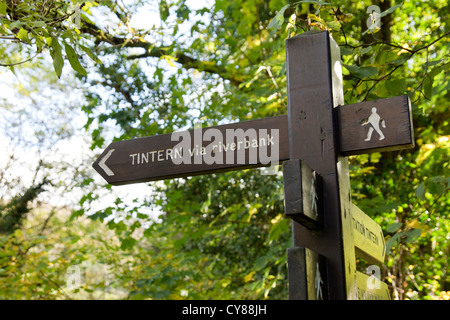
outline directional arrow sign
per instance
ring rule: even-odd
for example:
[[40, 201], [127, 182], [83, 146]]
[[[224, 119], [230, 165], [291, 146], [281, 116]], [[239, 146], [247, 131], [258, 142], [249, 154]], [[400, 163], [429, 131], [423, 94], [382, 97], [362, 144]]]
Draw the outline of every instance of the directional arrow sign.
[[116, 150], [114, 149], [109, 149], [107, 153], [102, 157], [101, 157], [99, 162], [98, 163], [99, 167], [109, 176], [114, 176], [114, 172], [106, 165], [106, 161], [110, 158], [111, 154]]
[[267, 166], [289, 159], [287, 124], [286, 116], [274, 117], [206, 128], [179, 132], [142, 138], [114, 142], [109, 145], [93, 164], [94, 169], [110, 184], [116, 185], [189, 176], [201, 174], [256, 167]]
[[[165, 179], [262, 166], [279, 161], [289, 160], [288, 115], [268, 118], [156, 136], [114, 142], [110, 144], [93, 165], [96, 171], [103, 176], [108, 183], [116, 185]], [[348, 155], [409, 148], [414, 146], [411, 117], [410, 102], [407, 96], [391, 98], [335, 107], [339, 123], [340, 151], [343, 155]], [[326, 138], [326, 132], [311, 131], [311, 133]], [[299, 121], [307, 119], [310, 115], [301, 113]], [[306, 147], [309, 143], [309, 137], [301, 137]], [[321, 150], [315, 150], [320, 154]]]
[[385, 250], [386, 248], [383, 233], [381, 227], [372, 219], [368, 216], [360, 209], [356, 205], [352, 204], [352, 210], [351, 208], [352, 218], [353, 232], [356, 255], [366, 260], [371, 263], [383, 263], [385, 258]]

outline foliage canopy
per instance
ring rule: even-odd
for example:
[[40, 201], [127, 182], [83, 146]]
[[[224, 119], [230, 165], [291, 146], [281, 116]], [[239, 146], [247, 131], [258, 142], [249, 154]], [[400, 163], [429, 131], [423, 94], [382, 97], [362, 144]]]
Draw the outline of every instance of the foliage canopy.
[[[20, 63], [50, 57], [57, 78], [65, 72], [64, 63], [68, 61], [80, 81], [85, 98], [82, 109], [87, 119], [84, 129], [92, 136], [91, 149], [97, 152], [111, 141], [160, 134], [193, 127], [197, 120], [208, 126], [233, 121], [266, 117], [287, 113], [284, 39], [309, 30], [328, 30], [340, 46], [343, 66], [345, 100], [346, 104], [406, 94], [412, 99], [416, 149], [349, 157], [353, 201], [383, 227], [389, 249], [383, 276], [395, 299], [428, 299], [445, 297], [450, 288], [448, 277], [450, 247], [449, 148], [450, 55], [450, 7], [448, 1], [429, 1], [418, 4], [413, 1], [308, 1], [218, 0], [201, 3], [184, 0], [162, 0], [148, 4], [143, 1], [12, 1], [0, 1], [2, 66], [13, 68]], [[110, 281], [127, 292], [127, 297], [133, 299], [287, 299], [286, 248], [290, 247], [290, 222], [283, 218], [282, 175], [262, 176], [257, 169], [153, 183], [154, 191], [145, 202], [136, 202], [134, 207], [125, 206], [121, 198], [100, 211], [91, 208], [101, 190], [112, 186], [100, 186], [91, 176], [77, 184], [83, 191], [79, 206], [72, 216], [73, 221], [85, 214], [105, 222], [121, 243], [116, 246], [105, 243], [101, 251], [114, 276]], [[0, 281], [19, 281], [6, 275], [13, 260], [5, 257], [0, 263]], [[160, 213], [155, 222], [142, 211], [146, 207], [159, 207]], [[374, 15], [366, 9], [375, 3], [379, 8], [381, 24], [374, 24]], [[11, 250], [11, 236], [5, 235], [0, 245]], [[44, 267], [45, 271], [61, 281], [62, 274]], [[24, 233], [18, 228], [13, 231], [16, 240]], [[147, 15], [145, 25], [135, 19]], [[1, 206], [0, 218], [9, 212]], [[10, 294], [0, 289], [0, 297]], [[59, 268], [68, 268], [69, 260]]]

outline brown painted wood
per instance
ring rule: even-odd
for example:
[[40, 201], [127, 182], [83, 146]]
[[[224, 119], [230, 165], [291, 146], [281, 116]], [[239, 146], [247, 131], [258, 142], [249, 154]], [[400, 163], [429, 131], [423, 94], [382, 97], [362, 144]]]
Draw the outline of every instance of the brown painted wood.
[[284, 193], [285, 197], [284, 202], [285, 212], [285, 216], [311, 229], [317, 230], [323, 228], [323, 212], [321, 188], [321, 177], [305, 163], [297, 159], [289, 160], [283, 162], [283, 171]]
[[[190, 149], [194, 154], [189, 157], [191, 163], [174, 164], [174, 159], [180, 160], [180, 153], [176, 153], [177, 145], [184, 141], [183, 137], [172, 142], [173, 134], [167, 134], [135, 139], [114, 142], [110, 144], [93, 164], [94, 169], [110, 184], [117, 185], [166, 179], [249, 168], [260, 167], [268, 164], [261, 162], [262, 147], [254, 147], [265, 142], [268, 146], [266, 159], [270, 159], [275, 145], [279, 147], [279, 162], [289, 159], [287, 120], [287, 115], [248, 121], [194, 130], [184, 131], [188, 134], [190, 141]], [[211, 144], [217, 145], [213, 150], [221, 155], [222, 163], [216, 163], [208, 164], [202, 156], [202, 148], [206, 152], [209, 145], [212, 149]], [[249, 129], [256, 133], [257, 144], [253, 145], [253, 136], [249, 135], [242, 140], [236, 138], [232, 142], [227, 140], [226, 135], [228, 131], [236, 132], [237, 129], [241, 129], [245, 132], [251, 133]], [[202, 136], [210, 129], [217, 130], [221, 133], [224, 141], [217, 141], [213, 138], [203, 141]], [[238, 161], [238, 155], [241, 150], [245, 151], [245, 156]], [[249, 152], [257, 153], [255, 162], [250, 156]], [[275, 138], [271, 140], [275, 135], [276, 129], [279, 135], [277, 144]], [[226, 160], [229, 155], [233, 155], [231, 159]], [[250, 145], [246, 145], [244, 141], [249, 141]]]
[[[341, 223], [341, 202], [349, 202], [348, 195], [341, 201], [338, 177], [338, 145], [336, 121], [333, 107], [343, 104], [342, 79], [339, 69], [340, 65], [340, 59], [339, 48], [327, 32], [309, 32], [286, 40], [288, 112], [290, 153], [290, 159], [301, 159], [321, 176], [323, 182], [324, 228], [318, 232], [310, 230], [297, 222], [293, 222], [293, 238], [295, 247], [305, 247], [325, 257], [327, 262], [328, 290], [329, 298], [333, 300], [346, 300], [348, 292], [347, 288], [354, 278], [350, 276], [352, 257], [354, 263], [354, 248], [352, 244], [346, 245]], [[348, 179], [348, 171], [342, 173], [342, 179]], [[347, 216], [350, 218], [350, 210]], [[352, 234], [350, 229], [350, 239]]]
[[[388, 151], [405, 149], [414, 147], [414, 140], [410, 100], [407, 95], [341, 106], [337, 108], [339, 128], [340, 146], [340, 152], [344, 155], [351, 155], [367, 153]], [[370, 118], [375, 107], [374, 119]], [[379, 129], [382, 135], [377, 132]], [[370, 130], [371, 136], [368, 136]]]
[[[234, 163], [226, 163], [226, 154], [231, 152], [231, 146], [229, 151], [223, 153], [223, 164], [195, 164], [195, 155], [193, 155], [191, 164], [174, 164], [166, 150], [176, 147], [180, 141], [171, 141], [172, 134], [167, 134], [149, 137], [113, 142], [104, 151], [93, 165], [96, 171], [103, 176], [108, 183], [116, 185], [150, 181], [189, 176], [201, 174], [260, 167], [262, 163], [258, 159], [256, 163], [250, 163], [248, 149], [245, 155], [246, 162], [238, 163], [236, 154]], [[410, 102], [407, 96], [396, 97], [349, 105], [342, 105], [336, 108], [338, 123], [337, 131], [339, 132], [340, 153], [346, 155], [397, 150], [414, 147], [414, 143], [411, 117]], [[207, 129], [217, 129], [222, 133], [225, 141], [225, 134], [227, 129], [235, 130], [240, 129], [244, 130], [253, 129], [279, 130], [279, 162], [289, 159], [288, 115], [269, 118], [260, 119], [202, 129], [203, 134]], [[302, 138], [294, 146], [294, 153], [300, 152], [310, 159], [324, 157], [323, 150], [328, 147], [326, 137], [333, 134], [328, 128], [325, 132], [325, 126], [320, 125], [313, 128], [304, 109], [297, 114], [298, 123], [302, 123], [302, 130], [307, 138]], [[370, 141], [365, 141], [371, 126], [368, 119], [374, 106], [384, 121], [386, 128], [380, 127], [385, 137], [382, 141], [378, 134], [374, 129]], [[196, 150], [194, 130], [190, 130], [191, 148], [199, 152], [199, 148], [208, 146], [212, 141], [203, 141]], [[321, 143], [313, 146], [311, 135], [321, 139]], [[108, 169], [101, 168], [101, 160]]]

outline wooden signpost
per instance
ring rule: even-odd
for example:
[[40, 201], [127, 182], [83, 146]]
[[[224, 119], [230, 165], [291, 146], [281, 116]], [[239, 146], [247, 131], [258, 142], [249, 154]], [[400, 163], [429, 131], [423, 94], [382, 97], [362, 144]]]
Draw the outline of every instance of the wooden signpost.
[[268, 165], [267, 160], [273, 160], [272, 153], [276, 152], [276, 161], [283, 161], [289, 158], [289, 147], [283, 142], [288, 141], [288, 135], [285, 116], [274, 117], [212, 127], [128, 140], [112, 142], [94, 163], [93, 167], [108, 183], [116, 185], [159, 180], [190, 176], [209, 173], [243, 169]]
[[327, 31], [321, 32], [309, 32], [286, 40], [288, 115], [248, 121], [157, 136], [114, 142], [110, 144], [93, 164], [94, 169], [110, 184], [119, 185], [272, 165], [283, 161], [285, 196], [285, 215], [293, 220], [293, 248], [288, 249], [289, 299], [388, 299], [389, 295], [386, 284], [374, 281], [373, 276], [367, 276], [356, 270], [356, 256], [373, 263], [383, 263], [385, 251], [384, 238], [380, 227], [351, 202], [350, 185], [347, 155], [403, 149], [414, 146], [410, 105], [409, 97], [403, 96], [348, 105], [344, 105], [342, 79], [339, 48]]
[[353, 155], [365, 153], [380, 152], [405, 149], [414, 147], [411, 107], [409, 97], [405, 95], [396, 97], [347, 105], [337, 108], [338, 117], [338, 122], [343, 128], [339, 130], [340, 149], [340, 153], [344, 155]]

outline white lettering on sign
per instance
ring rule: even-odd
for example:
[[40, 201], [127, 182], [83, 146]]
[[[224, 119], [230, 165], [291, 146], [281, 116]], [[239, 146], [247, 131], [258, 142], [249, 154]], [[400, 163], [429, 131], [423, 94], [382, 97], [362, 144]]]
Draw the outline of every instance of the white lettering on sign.
[[[171, 137], [171, 141], [181, 141], [172, 148], [157, 150], [145, 151], [129, 154], [129, 159], [132, 166], [171, 160], [175, 165], [184, 164], [224, 164], [224, 159], [223, 155], [225, 152], [225, 164], [235, 164], [235, 159], [234, 154], [237, 154], [236, 164], [257, 164], [258, 158], [260, 163], [264, 165], [278, 163], [279, 157], [279, 129], [271, 129], [269, 134], [267, 129], [259, 129], [259, 138], [255, 129], [249, 129], [245, 131], [242, 129], [226, 129], [226, 140], [223, 139], [222, 133], [219, 129], [209, 128], [201, 135], [201, 129], [194, 129], [194, 147], [191, 146], [191, 134], [187, 131], [173, 133]], [[202, 141], [212, 141], [208, 146], [202, 146]], [[246, 150], [248, 150], [248, 162], [246, 162]], [[269, 146], [271, 151], [269, 156]]]

